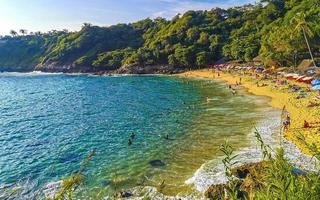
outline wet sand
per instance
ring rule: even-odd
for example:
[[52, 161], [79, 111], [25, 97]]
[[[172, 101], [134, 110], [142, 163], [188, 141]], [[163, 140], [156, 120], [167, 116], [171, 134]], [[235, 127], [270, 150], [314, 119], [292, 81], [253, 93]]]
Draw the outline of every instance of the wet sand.
[[[311, 102], [316, 102], [315, 97], [320, 96], [318, 92], [307, 92], [307, 97], [296, 99], [300, 92], [291, 92], [288, 87], [288, 85], [277, 85], [270, 80], [255, 79], [253, 76], [227, 73], [219, 71], [219, 77], [217, 72], [210, 70], [194, 70], [196, 71], [191, 71], [178, 75], [184, 77], [190, 77], [207, 78], [224, 81], [228, 84], [234, 85], [239, 82], [241, 77], [241, 87], [247, 88], [249, 92], [255, 95], [267, 96], [271, 98], [270, 105], [273, 107], [281, 109], [285, 106], [286, 110], [290, 113], [291, 121], [291, 127], [286, 131], [284, 133], [285, 138], [297, 145], [304, 153], [310, 153], [309, 148], [302, 141], [298, 139], [299, 134], [303, 134], [307, 143], [316, 145], [320, 149], [320, 106], [308, 107]], [[293, 84], [298, 85], [304, 89], [310, 88], [310, 85], [293, 81], [289, 81], [289, 84]], [[303, 128], [304, 120], [307, 120], [311, 126], [310, 128]], [[259, 85], [266, 84], [262, 87], [257, 85], [257, 81], [259, 81]]]

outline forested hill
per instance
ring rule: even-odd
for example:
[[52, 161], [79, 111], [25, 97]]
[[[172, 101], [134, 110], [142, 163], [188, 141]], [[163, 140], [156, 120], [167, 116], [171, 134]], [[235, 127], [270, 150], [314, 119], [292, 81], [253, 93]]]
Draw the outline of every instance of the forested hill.
[[309, 56], [308, 50], [303, 32], [305, 32], [314, 54], [319, 55], [320, 43], [320, 0], [264, 0], [257, 4], [225, 9], [215, 8], [209, 11], [189, 11], [182, 15], [178, 15], [170, 20], [159, 18], [153, 20], [147, 19], [129, 24], [120, 24], [108, 27], [100, 27], [85, 23], [80, 31], [76, 32], [60, 31], [51, 31], [47, 33], [32, 33], [28, 34], [22, 29], [19, 34], [12, 30], [12, 36], [5, 36], [0, 39], [0, 71], [28, 71], [36, 69], [46, 71], [97, 71], [114, 70], [124, 66], [139, 66], [168, 65], [176, 69], [195, 67], [203, 67], [222, 58], [250, 61], [258, 55], [266, 64], [270, 63], [279, 65], [290, 66], [304, 58]]

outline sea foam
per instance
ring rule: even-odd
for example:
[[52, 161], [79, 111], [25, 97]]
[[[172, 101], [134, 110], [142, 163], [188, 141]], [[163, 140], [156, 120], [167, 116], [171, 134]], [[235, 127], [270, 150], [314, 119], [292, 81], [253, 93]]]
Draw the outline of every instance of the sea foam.
[[[310, 156], [302, 153], [294, 144], [283, 137], [279, 136], [280, 128], [280, 121], [281, 112], [270, 108], [265, 110], [266, 118], [258, 124], [257, 129], [261, 135], [263, 141], [273, 149], [275, 149], [280, 146], [280, 139], [281, 137], [281, 144], [284, 149], [285, 153], [285, 157], [295, 166], [302, 169], [310, 171], [316, 171], [316, 164], [318, 161]], [[202, 165], [194, 174], [194, 175], [185, 181], [186, 184], [189, 184], [194, 186], [196, 190], [202, 193], [206, 191], [211, 185], [219, 184], [227, 182], [227, 177], [225, 176], [224, 169], [222, 162], [223, 157], [219, 157], [215, 159], [207, 162]], [[247, 136], [252, 138], [252, 143], [249, 147], [240, 149], [240, 150], [234, 153], [238, 155], [234, 161], [237, 161], [236, 167], [237, 166], [248, 163], [258, 162], [262, 160], [262, 154], [258, 144], [255, 140], [254, 135], [255, 128], [251, 133]]]

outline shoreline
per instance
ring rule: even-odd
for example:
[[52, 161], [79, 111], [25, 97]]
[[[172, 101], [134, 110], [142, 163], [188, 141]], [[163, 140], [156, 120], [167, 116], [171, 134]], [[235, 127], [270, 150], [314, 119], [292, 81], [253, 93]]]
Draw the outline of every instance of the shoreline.
[[[212, 160], [209, 160], [202, 164], [201, 167], [196, 170], [192, 176], [185, 180], [185, 184], [192, 186], [197, 191], [199, 196], [193, 193], [186, 196], [180, 196], [179, 194], [175, 196], [166, 196], [156, 190], [158, 189], [148, 186], [142, 187], [135, 187], [130, 190], [135, 197], [140, 197], [144, 194], [152, 195], [154, 197], [161, 197], [173, 200], [182, 199], [207, 199], [204, 194], [211, 188], [209, 187], [227, 183], [227, 178], [224, 171], [224, 166], [222, 162], [223, 156], [220, 156]], [[272, 98], [263, 94], [257, 95], [246, 87], [242, 87], [238, 90], [245, 90], [245, 93], [254, 96], [259, 96], [266, 98], [264, 102], [268, 103], [270, 106], [263, 111], [270, 117], [264, 118], [257, 123], [257, 128], [264, 142], [274, 150], [280, 147], [279, 136], [278, 130], [281, 125], [281, 110], [271, 105]], [[281, 139], [281, 146], [284, 150], [286, 159], [296, 167], [296, 168], [308, 171], [317, 171], [316, 165], [318, 161], [310, 155], [306, 154], [291, 141], [280, 135]], [[258, 143], [255, 138], [254, 133], [255, 129], [252, 129], [250, 133], [247, 136], [252, 142], [246, 147], [240, 149], [234, 152], [234, 155], [238, 155], [235, 160], [237, 163], [233, 168], [244, 166], [247, 164], [256, 164], [262, 162], [262, 153]], [[197, 76], [185, 76], [185, 74], [191, 72], [184, 72], [186, 73], [176, 75], [177, 77], [186, 78], [208, 78], [212, 79], [211, 77]], [[222, 84], [228, 83], [232, 83], [232, 81], [222, 79], [214, 79], [214, 81], [218, 81]]]
[[[241, 90], [250, 95], [255, 96], [258, 98], [267, 98], [260, 103], [267, 103], [271, 106], [262, 111], [265, 113], [266, 117], [259, 121], [256, 127], [260, 134], [264, 142], [274, 150], [280, 147], [283, 147], [285, 152], [285, 156], [296, 168], [308, 171], [316, 171], [317, 169], [315, 166], [318, 161], [310, 155], [306, 154], [291, 141], [281, 135], [279, 138], [279, 131], [281, 124], [281, 110], [271, 105], [272, 98], [270, 96], [262, 95], [257, 95], [249, 90], [247, 87], [241, 87], [237, 90]], [[222, 184], [227, 184], [227, 178], [224, 173], [224, 167], [221, 161], [224, 157], [222, 156], [206, 162], [194, 173], [194, 175], [185, 181], [186, 184], [193, 185], [197, 191], [203, 194], [208, 190], [210, 186]], [[243, 165], [258, 163], [262, 161], [262, 153], [258, 143], [255, 138], [254, 133], [255, 129], [252, 129], [250, 133], [247, 136], [251, 142], [248, 146], [240, 149], [233, 153], [238, 157], [234, 160], [238, 163], [235, 167], [245, 166]], [[180, 74], [179, 77], [186, 78], [194, 78], [198, 79], [207, 78], [213, 79], [210, 77], [196, 76], [185, 76], [185, 74]], [[222, 79], [214, 79], [214, 80], [223, 84], [229, 84], [232, 82]], [[281, 146], [280, 143], [280, 137], [281, 139]]]
[[[195, 172], [193, 177], [189, 178], [186, 182], [188, 184], [194, 184], [196, 180], [201, 185], [196, 186], [198, 191], [204, 193], [206, 189], [212, 185], [221, 183], [225, 180], [223, 177], [224, 174], [220, 157], [218, 157], [213, 160], [217, 161], [213, 167], [217, 167], [219, 170], [218, 174], [210, 174], [215, 177], [202, 177], [202, 179], [194, 180], [190, 180], [200, 174], [202, 169], [212, 162], [212, 160], [205, 163]], [[272, 117], [262, 119], [258, 124], [258, 129], [263, 128], [268, 129], [263, 131], [268, 134], [262, 134], [265, 136], [264, 140], [276, 143], [279, 136], [275, 134], [277, 129], [279, 131], [280, 119], [279, 120], [280, 113], [270, 107], [270, 112], [275, 113], [274, 117], [272, 114], [268, 115]], [[260, 148], [254, 146], [254, 141], [253, 131], [251, 131], [247, 137], [252, 138], [252, 143], [250, 143], [250, 147], [243, 148], [235, 152], [236, 154], [240, 154], [239, 160], [241, 161], [240, 165], [248, 163], [260, 162], [261, 155]], [[286, 155], [288, 154], [292, 156], [289, 160], [298, 160], [297, 166], [314, 165], [311, 163], [306, 163], [306, 159], [311, 159], [310, 157], [305, 155], [293, 144], [285, 139], [283, 139], [286, 151]], [[240, 77], [226, 74], [220, 72], [221, 76], [219, 79], [215, 77], [214, 80], [219, 81], [223, 84], [232, 84]], [[195, 71], [187, 72], [178, 75], [178, 77], [186, 78], [185, 74], [188, 74], [187, 78], [211, 78], [212, 73], [207, 77], [201, 75], [203, 74], [198, 74], [199, 72], [208, 73], [204, 70]], [[250, 91], [251, 90], [245, 86], [250, 83], [245, 81], [241, 89], [244, 89], [249, 93], [255, 96], [261, 96], [268, 97], [266, 103], [270, 104], [274, 108], [275, 108], [272, 104], [272, 97], [262, 94], [258, 95]], [[171, 76], [164, 74], [128, 74], [131, 76], [159, 76], [157, 75]], [[145, 187], [147, 193], [154, 193], [154, 195], [159, 195], [163, 197], [162, 193], [159, 193], [152, 188]], [[81, 73], [80, 75], [98, 76], [100, 75], [86, 74]], [[112, 76], [129, 76], [127, 75], [119, 74], [115, 74]], [[173, 196], [172, 199], [180, 199], [181, 197], [177, 196]], [[263, 123], [270, 123], [273, 125], [269, 126]], [[64, 73], [52, 73], [54, 74], [62, 74]], [[269, 141], [270, 137], [274, 139]], [[44, 74], [53, 74], [51, 73], [43, 73]], [[42, 71], [37, 73], [42, 74]], [[274, 123], [275, 121], [279, 123]], [[217, 177], [219, 179], [217, 182]], [[166, 196], [167, 198], [170, 196]], [[205, 186], [206, 188], [202, 187]]]
[[[289, 129], [283, 133], [285, 138], [294, 143], [303, 153], [310, 154], [309, 148], [299, 140], [298, 137], [300, 133], [303, 134], [308, 144], [314, 144], [320, 149], [320, 126], [318, 127], [306, 129], [303, 128], [303, 121], [306, 120], [309, 122], [316, 122], [320, 121], [320, 109], [317, 107], [307, 107], [309, 101], [317, 96], [317, 92], [310, 92], [308, 98], [296, 99], [297, 93], [290, 93], [285, 87], [281, 88], [273, 88], [273, 84], [267, 81], [258, 81], [268, 84], [264, 87], [257, 87], [255, 81], [257, 81], [246, 75], [242, 75], [227, 73], [219, 71], [220, 75], [219, 78], [215, 72], [207, 69], [205, 70], [198, 70], [186, 72], [178, 75], [180, 77], [206, 78], [214, 80], [223, 81], [230, 85], [235, 85], [242, 77], [242, 83], [240, 87], [244, 88], [250, 93], [257, 96], [264, 96], [270, 98], [269, 105], [274, 108], [281, 109], [285, 106], [286, 110], [290, 113], [291, 121], [291, 125]], [[299, 83], [296, 85], [300, 85], [305, 88], [308, 85]]]

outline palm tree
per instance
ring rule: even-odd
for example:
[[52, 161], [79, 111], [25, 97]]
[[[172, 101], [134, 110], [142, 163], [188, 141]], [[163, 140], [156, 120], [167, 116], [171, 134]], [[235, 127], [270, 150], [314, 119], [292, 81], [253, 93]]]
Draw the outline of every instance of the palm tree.
[[20, 29], [19, 32], [24, 36], [26, 33], [27, 35], [27, 30], [25, 29]]
[[310, 54], [312, 61], [315, 67], [316, 65], [309, 43], [307, 36], [311, 37], [315, 36], [314, 35], [310, 27], [310, 24], [306, 21], [305, 17], [306, 18], [305, 14], [300, 12], [299, 14], [298, 12], [294, 18], [292, 18], [291, 23], [295, 25], [295, 29], [293, 29], [299, 33], [302, 32]]
[[18, 33], [14, 30], [10, 30], [10, 33], [14, 38], [17, 34]]

